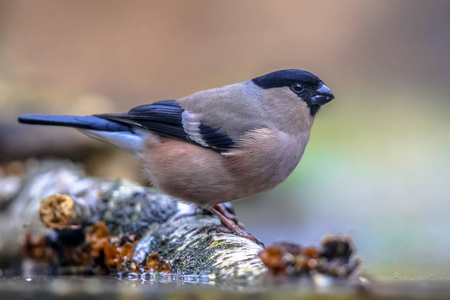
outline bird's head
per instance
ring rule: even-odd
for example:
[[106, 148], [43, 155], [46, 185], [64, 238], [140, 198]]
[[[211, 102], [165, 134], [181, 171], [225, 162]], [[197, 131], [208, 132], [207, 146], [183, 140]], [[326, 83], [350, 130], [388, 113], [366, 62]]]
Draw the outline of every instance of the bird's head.
[[321, 106], [334, 99], [334, 96], [330, 89], [318, 77], [311, 73], [306, 71], [294, 69], [286, 69], [277, 71], [252, 79], [253, 83], [263, 89], [283, 88], [293, 95], [306, 103], [312, 116], [315, 116]]

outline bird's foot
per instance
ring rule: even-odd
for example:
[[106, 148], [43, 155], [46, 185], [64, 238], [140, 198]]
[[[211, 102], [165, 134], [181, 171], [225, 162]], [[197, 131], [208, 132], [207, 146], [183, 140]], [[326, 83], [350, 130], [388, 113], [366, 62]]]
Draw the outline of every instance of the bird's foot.
[[[217, 232], [232, 233], [237, 235], [248, 239], [253, 241], [258, 244], [264, 247], [264, 244], [260, 240], [256, 238], [252, 235], [244, 230], [240, 225], [235, 216], [227, 211], [229, 213], [222, 214], [222, 208], [226, 210], [224, 207], [217, 209], [217, 206], [221, 205], [217, 205], [209, 209], [209, 211], [219, 218], [225, 226], [221, 226], [215, 228]], [[233, 216], [233, 218], [229, 218], [225, 215], [229, 215]]]
[[238, 220], [235, 214], [234, 214], [227, 209], [224, 204], [216, 204], [213, 208], [219, 212], [226, 218], [232, 221], [242, 229], [245, 229], [244, 225], [240, 222]]

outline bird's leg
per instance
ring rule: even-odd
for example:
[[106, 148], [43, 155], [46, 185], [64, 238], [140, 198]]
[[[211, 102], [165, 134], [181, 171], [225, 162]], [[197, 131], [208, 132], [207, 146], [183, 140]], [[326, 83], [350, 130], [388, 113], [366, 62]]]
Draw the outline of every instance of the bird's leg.
[[218, 228], [216, 229], [220, 232], [224, 232], [233, 233], [237, 235], [251, 240], [258, 244], [263, 246], [264, 247], [263, 243], [256, 238], [252, 235], [244, 230], [231, 219], [226, 217], [223, 213], [216, 209], [216, 206], [215, 206], [208, 209], [211, 213], [218, 217], [221, 221], [227, 228]]
[[232, 220], [233, 222], [243, 229], [245, 229], [244, 225], [238, 221], [236, 215], [228, 211], [224, 205], [222, 204], [216, 204], [214, 207], [214, 208], [228, 219]]

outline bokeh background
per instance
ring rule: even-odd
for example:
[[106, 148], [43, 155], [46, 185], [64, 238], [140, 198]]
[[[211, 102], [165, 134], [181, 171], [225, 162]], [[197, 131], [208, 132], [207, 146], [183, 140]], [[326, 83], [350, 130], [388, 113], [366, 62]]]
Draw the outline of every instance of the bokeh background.
[[316, 244], [325, 233], [352, 234], [365, 269], [377, 279], [413, 278], [438, 279], [449, 278], [450, 244], [450, 120], [449, 116], [450, 68], [450, 1], [383, 0], [299, 1], [278, 0], [274, 1], [204, 1], [196, 0], [136, 1], [0, 0], [0, 162], [4, 165], [31, 157], [65, 157], [85, 163], [88, 171], [95, 176], [115, 177], [122, 176], [142, 182], [138, 164], [127, 154], [65, 128], [35, 127], [16, 124], [16, 115], [24, 113], [86, 114], [106, 112], [121, 112], [140, 104], [181, 97], [200, 90], [247, 80], [270, 71], [286, 68], [306, 69], [320, 76], [334, 92], [336, 99], [324, 107], [317, 117], [308, 147], [300, 164], [289, 179], [274, 190], [235, 204], [239, 218], [249, 230], [268, 244], [278, 240], [288, 240], [307, 245]]

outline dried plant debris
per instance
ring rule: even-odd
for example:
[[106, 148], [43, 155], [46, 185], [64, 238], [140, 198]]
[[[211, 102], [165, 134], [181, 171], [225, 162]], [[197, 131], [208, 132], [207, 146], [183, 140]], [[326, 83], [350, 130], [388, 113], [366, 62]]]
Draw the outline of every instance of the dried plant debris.
[[24, 242], [21, 247], [21, 254], [23, 258], [27, 258], [39, 262], [49, 263], [54, 256], [53, 251], [47, 246], [45, 240], [45, 236], [38, 239], [34, 239], [31, 234], [27, 234]]
[[276, 277], [290, 277], [311, 276], [318, 273], [337, 278], [346, 278], [353, 274], [360, 264], [360, 260], [351, 258], [355, 251], [351, 238], [342, 236], [330, 236], [325, 237], [322, 241], [320, 247], [303, 247], [294, 243], [284, 242], [280, 242], [264, 249], [259, 254], [263, 262], [269, 269], [270, 274]]
[[[134, 262], [131, 262], [137, 241], [133, 235], [127, 235], [111, 236], [108, 228], [104, 222], [99, 222], [86, 228], [85, 233], [78, 229], [69, 229], [59, 230], [59, 236], [49, 235], [41, 238], [36, 241], [28, 234], [22, 248], [22, 256], [25, 258], [30, 258], [38, 262], [45, 262], [50, 263], [53, 268], [55, 274], [88, 274], [103, 275], [120, 271], [142, 272], [149, 271], [167, 273], [171, 273], [171, 266], [156, 253], [149, 255], [146, 261], [143, 265], [138, 265]], [[67, 243], [64, 239], [71, 240], [73, 244]], [[75, 242], [78, 238], [79, 242]]]
[[129, 269], [134, 272], [139, 273], [150, 272], [154, 272], [168, 274], [172, 273], [172, 269], [171, 265], [167, 261], [163, 259], [159, 253], [155, 252], [153, 252], [148, 255], [146, 259], [145, 264], [141, 266], [135, 262], [132, 262]]

